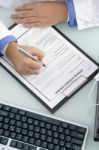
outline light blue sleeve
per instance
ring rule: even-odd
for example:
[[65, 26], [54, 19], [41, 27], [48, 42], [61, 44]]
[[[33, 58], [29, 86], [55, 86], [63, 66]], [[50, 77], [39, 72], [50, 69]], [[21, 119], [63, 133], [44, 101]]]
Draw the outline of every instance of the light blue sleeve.
[[6, 45], [12, 42], [16, 42], [17, 41], [15, 37], [13, 35], [9, 35], [7, 36], [2, 39], [0, 39], [0, 55], [2, 55], [3, 50]]
[[73, 0], [65, 0], [65, 4], [66, 3], [68, 8], [69, 18], [68, 24], [70, 27], [74, 27], [77, 26], [76, 16], [75, 11]]

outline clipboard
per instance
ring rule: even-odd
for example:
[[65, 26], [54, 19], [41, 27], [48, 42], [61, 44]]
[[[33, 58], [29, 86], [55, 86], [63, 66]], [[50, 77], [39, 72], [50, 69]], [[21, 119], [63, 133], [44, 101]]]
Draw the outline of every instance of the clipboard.
[[[26, 29], [19, 25], [13, 24], [10, 28], [11, 32], [16, 36], [19, 42], [19, 43], [24, 44], [24, 41], [29, 41], [27, 42], [27, 46], [28, 44], [32, 38], [28, 39], [28, 37], [33, 37], [32, 33], [38, 33], [40, 39], [35, 42], [34, 45], [33, 44], [34, 48], [36, 43], [37, 46], [40, 45], [40, 47], [36, 47], [42, 49], [43, 47], [46, 49], [47, 53], [47, 59], [46, 57], [44, 64], [48, 63], [48, 69], [49, 70], [41, 70], [41, 72], [35, 79], [34, 75], [32, 76], [30, 81], [30, 75], [29, 77], [25, 77], [16, 72], [12, 65], [9, 62], [5, 57], [0, 58], [0, 65], [20, 83], [43, 104], [53, 113], [54, 112], [62, 105], [67, 101], [79, 90], [93, 78], [97, 73], [99, 64], [88, 55], [79, 47], [65, 35], [58, 29], [54, 26], [52, 27], [42, 28]], [[49, 48], [52, 43], [54, 43], [53, 50], [51, 53], [51, 48]], [[50, 55], [52, 56], [55, 55], [52, 62]], [[42, 87], [42, 82], [43, 81], [44, 81], [44, 85]], [[44, 75], [46, 78], [46, 83], [44, 80], [45, 80]], [[37, 81], [39, 81], [41, 84], [38, 84]], [[19, 30], [19, 28], [21, 33], [20, 35]], [[43, 33], [44, 35], [46, 37], [43, 37]], [[34, 42], [35, 40], [37, 38], [34, 38]], [[42, 48], [42, 44], [43, 42], [43, 46]], [[47, 46], [45, 45], [50, 44]], [[48, 43], [45, 42], [47, 41]], [[51, 73], [52, 70], [52, 75]]]

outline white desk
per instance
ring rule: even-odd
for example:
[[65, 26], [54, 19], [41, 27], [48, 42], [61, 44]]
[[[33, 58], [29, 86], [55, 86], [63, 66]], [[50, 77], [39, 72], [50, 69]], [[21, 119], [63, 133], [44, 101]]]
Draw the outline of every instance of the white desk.
[[[89, 127], [89, 134], [88, 136], [85, 150], [98, 150], [99, 148], [99, 143], [94, 142], [93, 140], [94, 126], [95, 110], [95, 106], [93, 106], [89, 103], [88, 99], [88, 95], [91, 88], [93, 84], [94, 80], [93, 80], [89, 83], [76, 94], [67, 102], [59, 109], [53, 114], [52, 114], [35, 98], [22, 86], [11, 76], [4, 70], [0, 67], [0, 100], [2, 100], [9, 103], [13, 103], [36, 111], [41, 112], [55, 116], [61, 117], [61, 118], [70, 120], [84, 125], [88, 125]], [[69, 37], [77, 44], [86, 52], [93, 58], [98, 62], [99, 62], [99, 28], [90, 29], [83, 31], [79, 31], [76, 29], [71, 29], [64, 24], [62, 24], [58, 26], [61, 31], [67, 35]], [[10, 11], [8, 10], [2, 10], [1, 8], [0, 13], [0, 15], [3, 20], [6, 24], [6, 25], [10, 25], [11, 23], [11, 21], [8, 16], [9, 16]], [[96, 100], [95, 98], [94, 101]]]

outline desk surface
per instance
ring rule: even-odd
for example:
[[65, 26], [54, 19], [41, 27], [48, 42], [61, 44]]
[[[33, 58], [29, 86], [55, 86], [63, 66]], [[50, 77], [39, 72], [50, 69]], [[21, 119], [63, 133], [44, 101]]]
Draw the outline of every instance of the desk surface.
[[[34, 110], [38, 112], [46, 113], [55, 116], [60, 117], [64, 119], [69, 120], [80, 123], [80, 124], [87, 125], [89, 128], [89, 132], [88, 136], [85, 150], [98, 150], [99, 148], [99, 143], [94, 142], [93, 140], [94, 126], [95, 110], [95, 106], [91, 105], [88, 100], [88, 98], [89, 92], [94, 82], [94, 80], [91, 81], [85, 86], [67, 102], [53, 114], [52, 114], [35, 98], [22, 86], [11, 76], [2, 68], [0, 66], [0, 100], [4, 101], [8, 103], [12, 103], [22, 107], [26, 107], [26, 108]], [[76, 28], [72, 29], [70, 29], [65, 23], [63, 24], [58, 25], [59, 29], [70, 38], [86, 52], [94, 59], [99, 63], [99, 28], [90, 29], [82, 31], [78, 31]], [[8, 26], [12, 23], [10, 19], [9, 18], [9, 14], [12, 12], [9, 10], [0, 9], [0, 17], [5, 23]], [[93, 99], [94, 103], [96, 101], [95, 97], [96, 93], [95, 92], [97, 91], [94, 91], [93, 95]]]

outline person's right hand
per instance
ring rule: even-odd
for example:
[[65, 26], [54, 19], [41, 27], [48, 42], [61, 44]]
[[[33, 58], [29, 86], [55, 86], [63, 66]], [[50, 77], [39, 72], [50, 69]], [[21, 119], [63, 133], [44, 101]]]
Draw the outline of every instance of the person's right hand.
[[[39, 73], [42, 66], [43, 65], [42, 60], [44, 56], [44, 52], [33, 47], [27, 46], [18, 45], [17, 43], [10, 43], [8, 46], [6, 51], [6, 55], [13, 65], [17, 72], [19, 72], [19, 73], [24, 75], [37, 74]], [[17, 46], [22, 48], [29, 52], [31, 55], [36, 56], [38, 57], [39, 61], [35, 61], [29, 58], [25, 55], [19, 51], [17, 50]]]

